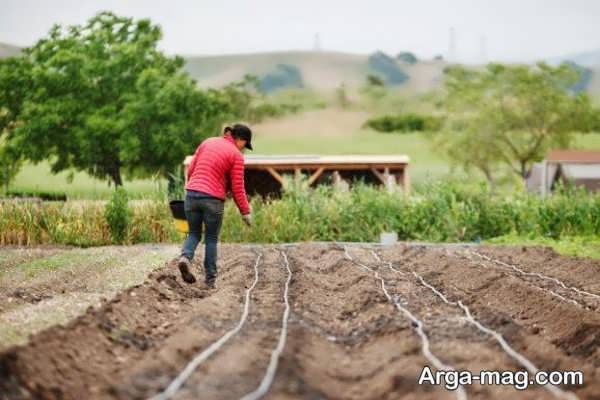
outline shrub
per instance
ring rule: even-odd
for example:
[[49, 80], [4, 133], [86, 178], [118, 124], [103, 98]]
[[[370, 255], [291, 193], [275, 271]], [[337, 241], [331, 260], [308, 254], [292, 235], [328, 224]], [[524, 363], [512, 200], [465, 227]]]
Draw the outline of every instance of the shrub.
[[33, 191], [21, 191], [9, 190], [7, 193], [7, 197], [24, 198], [38, 198], [45, 201], [66, 201], [67, 197], [65, 193], [57, 192]]
[[301, 72], [297, 66], [285, 64], [280, 64], [276, 66], [275, 70], [267, 74], [260, 79], [259, 84], [260, 90], [266, 93], [288, 87], [294, 87], [301, 88], [304, 86]]
[[594, 76], [594, 72], [590, 68], [584, 67], [574, 62], [569, 61], [568, 64], [575, 70], [579, 73], [579, 78], [576, 83], [572, 84], [570, 88], [574, 93], [579, 93], [587, 90]]
[[409, 79], [408, 75], [402, 70], [393, 58], [382, 52], [379, 51], [368, 57], [368, 65], [371, 70], [383, 78], [386, 84], [391, 85], [399, 85]]
[[105, 208], [105, 217], [109, 228], [111, 240], [115, 244], [120, 244], [125, 241], [127, 230], [130, 220], [130, 211], [128, 205], [128, 198], [125, 189], [121, 187], [117, 187]]
[[417, 63], [418, 60], [414, 53], [410, 52], [401, 52], [397, 55], [397, 59], [408, 64], [413, 64]]
[[410, 113], [409, 114], [391, 115], [387, 115], [370, 119], [365, 122], [364, 126], [365, 126], [380, 132], [403, 132], [426, 131], [439, 131], [441, 127], [442, 121], [440, 118], [432, 116], [427, 116]]

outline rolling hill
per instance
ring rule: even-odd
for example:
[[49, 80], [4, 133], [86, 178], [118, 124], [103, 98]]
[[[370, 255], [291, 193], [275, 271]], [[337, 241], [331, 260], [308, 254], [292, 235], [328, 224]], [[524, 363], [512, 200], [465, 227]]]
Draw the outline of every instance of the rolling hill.
[[571, 61], [588, 68], [600, 67], [600, 49], [592, 51], [574, 54], [558, 57], [550, 61], [556, 62], [567, 61]]
[[[348, 86], [355, 87], [364, 84], [369, 73], [373, 73], [368, 64], [369, 56], [365, 55], [325, 51], [292, 51], [283, 52], [214, 56], [192, 56], [186, 57], [187, 62], [185, 67], [201, 86], [215, 87], [224, 85], [230, 82], [241, 79], [246, 74], [252, 74], [260, 77], [273, 71], [279, 65], [289, 65], [297, 67], [301, 72], [305, 87], [317, 89], [334, 89], [343, 83]], [[425, 91], [438, 86], [442, 78], [444, 65], [444, 61], [424, 61], [412, 65], [398, 62], [398, 67], [408, 75], [409, 79], [404, 85], [416, 91]]]
[[[320, 90], [332, 90], [343, 84], [349, 87], [357, 87], [363, 85], [368, 74], [375, 72], [369, 66], [369, 55], [327, 51], [284, 51], [278, 52], [206, 56], [184, 56], [186, 63], [185, 68], [201, 87], [218, 87], [243, 78], [247, 74], [263, 77], [277, 71], [280, 66], [291, 66], [299, 71], [304, 87]], [[425, 92], [441, 87], [443, 76], [443, 70], [447, 63], [439, 60], [425, 60], [412, 64], [394, 60], [398, 67], [408, 78], [400, 87], [408, 92], [417, 93]], [[570, 60], [591, 69], [593, 75], [587, 90], [595, 97], [600, 97], [600, 50], [558, 57], [548, 60], [553, 63]], [[19, 47], [0, 42], [0, 58], [16, 55], [21, 51]]]
[[[237, 80], [241, 80], [247, 73], [260, 77], [275, 73], [280, 66], [290, 66], [298, 69], [305, 87], [316, 89], [330, 90], [339, 87], [342, 83], [350, 87], [356, 87], [365, 84], [367, 75], [374, 72], [369, 66], [369, 55], [326, 51], [288, 51], [282, 52], [208, 56], [184, 56], [186, 63], [185, 68], [190, 74], [202, 87], [218, 87]], [[408, 76], [408, 80], [403, 83], [402, 87], [408, 90], [418, 92], [427, 91], [439, 86], [443, 75], [444, 61], [423, 61], [412, 64], [405, 63], [394, 60], [397, 68]], [[19, 53], [21, 48], [0, 42], [0, 58], [12, 56]]]
[[0, 43], [0, 58], [9, 57], [20, 54], [20, 49], [19, 47], [3, 43]]

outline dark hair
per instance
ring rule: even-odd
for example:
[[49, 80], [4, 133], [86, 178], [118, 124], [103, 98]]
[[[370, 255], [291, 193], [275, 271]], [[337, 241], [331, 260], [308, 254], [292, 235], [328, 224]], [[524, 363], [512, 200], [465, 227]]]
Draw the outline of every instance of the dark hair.
[[246, 148], [252, 150], [252, 146], [251, 142], [252, 136], [252, 131], [248, 126], [239, 123], [232, 126], [234, 127], [228, 126], [230, 125], [224, 127], [223, 134], [229, 133], [235, 138], [246, 140]]
[[245, 139], [251, 132], [250, 128], [248, 126], [241, 124], [236, 124], [232, 126], [226, 125], [223, 132], [224, 134], [228, 133], [232, 134], [232, 136]]

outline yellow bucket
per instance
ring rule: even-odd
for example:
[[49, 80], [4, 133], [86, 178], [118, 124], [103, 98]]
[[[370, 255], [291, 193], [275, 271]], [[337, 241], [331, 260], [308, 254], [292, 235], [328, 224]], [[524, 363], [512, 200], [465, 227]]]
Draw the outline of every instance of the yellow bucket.
[[189, 233], [189, 228], [187, 220], [185, 216], [184, 205], [184, 200], [172, 200], [169, 204], [172, 215], [174, 219], [175, 228], [178, 232], [185, 233]]

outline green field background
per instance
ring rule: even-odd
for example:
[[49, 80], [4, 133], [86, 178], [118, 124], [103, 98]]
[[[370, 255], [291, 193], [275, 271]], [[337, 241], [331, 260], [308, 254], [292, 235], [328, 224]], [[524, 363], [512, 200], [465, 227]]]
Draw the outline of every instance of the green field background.
[[[426, 180], [441, 178], [450, 171], [450, 164], [432, 147], [431, 142], [423, 133], [381, 133], [365, 130], [359, 130], [342, 137], [338, 135], [329, 136], [326, 132], [312, 132], [302, 136], [294, 135], [268, 135], [262, 138], [258, 134], [255, 142], [256, 154], [272, 155], [277, 154], [407, 154], [410, 158], [410, 176], [413, 183], [418, 184]], [[55, 175], [50, 172], [49, 164], [44, 162], [36, 165], [26, 164], [9, 188], [14, 191], [36, 191], [65, 193], [71, 198], [105, 199], [113, 191], [107, 182], [95, 179], [82, 172], [74, 172], [72, 183], [68, 179], [70, 173], [64, 172]], [[162, 179], [126, 180], [125, 187], [132, 198], [145, 198], [165, 189], [167, 183]], [[589, 149], [600, 149], [600, 134], [578, 135], [575, 147]]]

